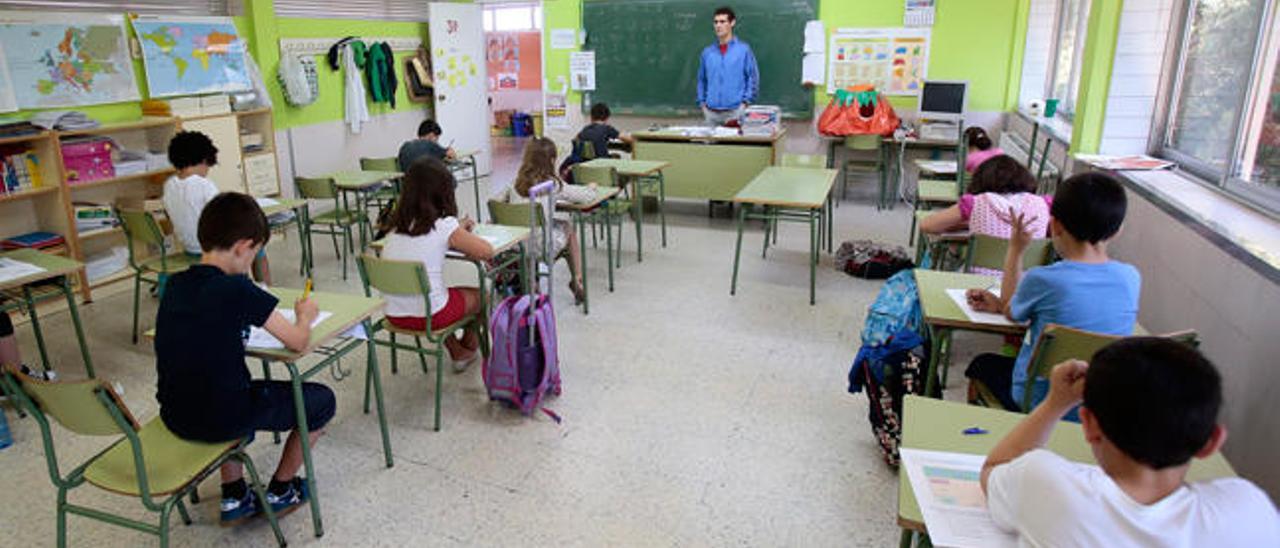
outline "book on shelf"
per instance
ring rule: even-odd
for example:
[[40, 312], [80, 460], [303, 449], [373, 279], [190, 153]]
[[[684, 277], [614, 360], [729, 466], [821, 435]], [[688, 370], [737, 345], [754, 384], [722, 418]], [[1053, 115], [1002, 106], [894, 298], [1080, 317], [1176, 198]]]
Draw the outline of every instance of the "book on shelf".
[[10, 250], [15, 249], [46, 249], [63, 244], [65, 240], [63, 236], [55, 233], [41, 231], [37, 231], [5, 239], [0, 241], [0, 249]]
[[43, 186], [42, 174], [39, 168], [39, 157], [31, 152], [19, 152], [3, 156], [3, 183], [0, 194], [16, 193], [35, 189]]

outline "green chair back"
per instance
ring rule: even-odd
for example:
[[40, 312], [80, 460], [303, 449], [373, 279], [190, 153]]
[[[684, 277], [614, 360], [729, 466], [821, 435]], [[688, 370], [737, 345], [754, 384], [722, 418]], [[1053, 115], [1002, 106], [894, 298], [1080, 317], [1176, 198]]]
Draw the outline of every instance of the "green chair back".
[[165, 244], [164, 237], [159, 225], [155, 218], [150, 212], [143, 210], [122, 209], [118, 208], [116, 212], [122, 223], [122, 227], [127, 237], [131, 242], [157, 246], [164, 250]]
[[585, 161], [588, 161], [597, 158], [596, 150], [591, 142], [574, 139], [572, 142], [573, 150], [577, 152], [578, 156]]
[[609, 166], [590, 166], [582, 164], [573, 165], [574, 183], [584, 185], [594, 183], [601, 187], [615, 187], [619, 186], [618, 177], [616, 168]]
[[123, 433], [121, 426], [113, 417], [100, 398], [103, 394], [119, 408], [130, 426], [136, 429], [138, 425], [129, 414], [112, 389], [105, 382], [97, 380], [69, 381], [54, 382], [35, 379], [9, 368], [5, 379], [11, 383], [10, 389], [18, 389], [29, 398], [34, 405], [27, 411], [52, 417], [70, 431], [84, 435], [119, 435]]
[[879, 135], [850, 135], [845, 138], [844, 146], [850, 150], [865, 151], [874, 151], [879, 150], [883, 138]]
[[[1037, 341], [1029, 364], [1027, 380], [1024, 385], [1023, 401], [1019, 403], [1023, 412], [1030, 412], [1033, 394], [1032, 386], [1037, 378], [1047, 378], [1055, 365], [1073, 359], [1089, 361], [1098, 350], [1113, 342], [1125, 337], [1097, 333], [1050, 323], [1044, 330]], [[1163, 335], [1161, 336], [1194, 347], [1198, 346], [1198, 334], [1193, 330], [1184, 330]]]
[[[510, 203], [499, 200], [489, 200], [488, 205], [491, 219], [497, 224], [501, 225], [534, 228], [530, 226], [529, 203]], [[537, 223], [544, 224], [542, 209], [540, 206], [537, 210]]]
[[786, 167], [796, 167], [820, 169], [826, 169], [827, 155], [802, 154], [792, 154], [788, 153], [782, 155], [781, 162], [781, 166]]
[[357, 258], [357, 262], [367, 294], [370, 288], [377, 289], [380, 293], [389, 294], [414, 295], [420, 294], [425, 297], [431, 292], [422, 262], [416, 261], [405, 261], [385, 259], [368, 254], [364, 254]]
[[359, 161], [361, 170], [366, 171], [389, 171], [396, 172], [400, 171], [398, 164], [398, 159], [394, 157], [374, 158], [362, 157]]
[[[966, 271], [978, 267], [999, 270], [1003, 268], [1005, 258], [1008, 248], [1009, 240], [982, 234], [972, 234], [969, 240], [965, 262]], [[1023, 269], [1048, 264], [1050, 260], [1051, 240], [1047, 239], [1033, 239], [1023, 257]]]
[[323, 178], [295, 177], [295, 183], [301, 197], [305, 199], [332, 199], [336, 201], [338, 196], [336, 185], [332, 178]]

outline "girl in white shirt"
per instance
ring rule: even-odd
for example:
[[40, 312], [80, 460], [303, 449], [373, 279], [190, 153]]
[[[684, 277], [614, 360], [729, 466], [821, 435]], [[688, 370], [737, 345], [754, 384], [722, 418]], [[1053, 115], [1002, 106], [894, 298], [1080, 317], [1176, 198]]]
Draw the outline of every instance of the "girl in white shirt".
[[[443, 271], [447, 250], [457, 250], [474, 259], [489, 260], [494, 254], [494, 249], [487, 241], [471, 232], [475, 222], [468, 218], [458, 219], [453, 176], [439, 159], [424, 157], [413, 162], [405, 173], [400, 200], [391, 220], [392, 231], [381, 255], [386, 259], [423, 262], [429, 284], [429, 303], [420, 295], [383, 294], [388, 322], [399, 327], [414, 330], [425, 330], [427, 313], [431, 318], [430, 326], [433, 331], [451, 325], [468, 315], [478, 313], [480, 306], [480, 293], [476, 287], [447, 287], [444, 281]], [[477, 330], [467, 329], [461, 337], [450, 335], [445, 340], [445, 345], [454, 364], [455, 371], [464, 371], [478, 356], [479, 339]]]
[[[565, 184], [557, 175], [555, 165], [557, 150], [553, 141], [543, 137], [534, 137], [526, 146], [516, 180], [513, 185], [498, 196], [499, 200], [509, 203], [529, 203], [529, 189], [544, 182], [554, 181], [557, 187], [555, 195], [558, 201], [577, 203], [591, 203], [597, 196], [595, 185], [581, 185]], [[572, 277], [569, 287], [578, 303], [583, 300], [581, 261], [581, 250], [575, 233], [568, 219], [553, 216], [553, 212], [544, 210], [544, 219], [552, 219], [551, 247], [549, 254], [554, 258], [567, 248], [569, 254]], [[532, 241], [539, 242], [543, 235], [535, 230]]]

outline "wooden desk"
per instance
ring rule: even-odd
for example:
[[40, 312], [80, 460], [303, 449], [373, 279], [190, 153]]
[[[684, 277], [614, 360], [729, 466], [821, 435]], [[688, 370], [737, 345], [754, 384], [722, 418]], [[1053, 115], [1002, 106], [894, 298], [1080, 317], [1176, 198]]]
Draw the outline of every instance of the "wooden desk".
[[[579, 245], [585, 247], [586, 226], [588, 219], [601, 214], [605, 215], [606, 239], [606, 259], [610, 292], [614, 292], [614, 263], [611, 216], [610, 207], [603, 207], [621, 192], [621, 188], [597, 188], [597, 196], [595, 200], [589, 203], [579, 203], [559, 202], [555, 205], [557, 210], [569, 212], [579, 232]], [[584, 314], [589, 314], [589, 283], [586, 274], [588, 258], [585, 252], [580, 254], [583, 273], [582, 280], [584, 297], [583, 302], [583, 308]], [[621, 252], [619, 248], [618, 259], [619, 266]]]
[[457, 172], [470, 170], [471, 174], [469, 179], [473, 184], [477, 222], [483, 222], [483, 218], [482, 214], [483, 210], [480, 198], [480, 183], [477, 164], [475, 157], [482, 151], [471, 149], [463, 149], [459, 150], [455, 150], [455, 158], [451, 160], [446, 159], [446, 164], [449, 168], [451, 172]]
[[[305, 349], [296, 352], [288, 349], [246, 348], [246, 355], [261, 360], [265, 378], [271, 379], [269, 362], [282, 362], [288, 370], [293, 393], [306, 474], [305, 480], [311, 497], [310, 506], [316, 538], [323, 535], [319, 492], [317, 487], [302, 392], [302, 383], [332, 365], [336, 381], [344, 379], [351, 373], [342, 371], [339, 361], [342, 357], [363, 345], [367, 350], [366, 371], [366, 396], [371, 383], [374, 391], [386, 467], [393, 467], [393, 461], [385, 413], [380, 373], [372, 337], [371, 317], [383, 307], [383, 299], [344, 294], [312, 291], [310, 296], [321, 310], [331, 312], [331, 316], [313, 328], [310, 341]], [[271, 288], [270, 292], [279, 299], [279, 307], [289, 308], [301, 296], [302, 290]], [[297, 362], [317, 351], [326, 357], [303, 372], [298, 370]], [[339, 339], [342, 334], [356, 325], [362, 325], [370, 339]], [[363, 410], [368, 413], [368, 399]]]
[[584, 165], [591, 167], [612, 167], [625, 182], [630, 184], [631, 190], [633, 216], [636, 224], [637, 242], [637, 260], [642, 263], [642, 243], [643, 195], [641, 185], [656, 185], [658, 189], [658, 208], [661, 226], [662, 246], [666, 248], [667, 242], [665, 215], [665, 200], [666, 194], [663, 170], [670, 166], [670, 162], [663, 161], [613, 159], [603, 158], [585, 162]]
[[[36, 307], [37, 302], [61, 293], [66, 300], [85, 366], [86, 375], [90, 378], [96, 378], [75, 299], [68, 280], [69, 276], [81, 271], [84, 267], [83, 263], [60, 256], [31, 249], [22, 249], [0, 253], [0, 258], [6, 258], [40, 267], [44, 271], [0, 282], [0, 294], [15, 301], [12, 305], [0, 305], [0, 314], [7, 314], [9, 309], [25, 309], [29, 315], [44, 369], [50, 368], [46, 345], [40, 325]], [[32, 285], [52, 279], [52, 283], [33, 288]]]
[[[780, 220], [808, 223], [810, 231], [810, 305], [816, 304], [816, 268], [822, 241], [826, 241], [830, 253], [831, 239], [830, 199], [837, 171], [828, 169], [781, 167], [768, 167], [733, 197], [733, 201], [744, 206], [739, 209], [737, 223], [737, 236], [730, 295], [736, 294], [736, 283], [740, 260], [743, 226], [747, 217], [765, 221], [765, 235], [762, 257], [766, 255], [771, 231], [776, 231], [776, 223]], [[763, 214], [748, 213], [748, 205], [762, 207]]]
[[[268, 198], [276, 203], [263, 207], [259, 204], [270, 223], [270, 216], [293, 210], [295, 215], [293, 219], [298, 231], [300, 241], [301, 259], [300, 274], [309, 278], [312, 277], [312, 266], [310, 234], [308, 229], [309, 223], [309, 202], [304, 199], [278, 198]], [[270, 224], [273, 230], [282, 229], [289, 221]]]
[[928, 270], [916, 268], [914, 272], [921, 303], [922, 313], [932, 341], [932, 345], [927, 369], [925, 395], [940, 397], [945, 384], [950, 355], [951, 334], [955, 330], [965, 330], [1017, 336], [1024, 334], [1027, 328], [1023, 325], [994, 324], [973, 322], [946, 292], [950, 289], [986, 288], [999, 283], [995, 277], [973, 274]]
[[[363, 219], [359, 224], [359, 233], [361, 249], [365, 247], [370, 238], [368, 233], [372, 231], [366, 212], [367, 204], [366, 199], [367, 195], [393, 180], [401, 178], [404, 173], [396, 171], [359, 170], [334, 172], [323, 176], [333, 180], [338, 190], [342, 192], [343, 208], [349, 211], [361, 213]], [[351, 207], [350, 203], [347, 199], [348, 195], [355, 195], [355, 208]]]
[[729, 201], [766, 167], [776, 164], [785, 141], [785, 129], [771, 136], [739, 136], [717, 137], [688, 136], [669, 131], [649, 131], [632, 133], [635, 140], [633, 158], [637, 160], [653, 160], [670, 162], [669, 168], [664, 169], [666, 195], [672, 197], [721, 201]]
[[[985, 455], [1026, 415], [964, 404], [908, 395], [904, 401], [903, 435], [901, 447], [906, 448]], [[1096, 463], [1078, 423], [1060, 422], [1054, 430], [1046, 446], [1050, 450], [1072, 461], [1091, 464]], [[927, 532], [923, 517], [906, 472], [899, 471], [898, 525], [904, 529], [903, 541], [908, 543], [915, 532]], [[1235, 476], [1235, 472], [1219, 452], [1207, 459], [1193, 459], [1187, 479], [1193, 481]], [[987, 435], [964, 435], [961, 431], [975, 426], [987, 430]]]

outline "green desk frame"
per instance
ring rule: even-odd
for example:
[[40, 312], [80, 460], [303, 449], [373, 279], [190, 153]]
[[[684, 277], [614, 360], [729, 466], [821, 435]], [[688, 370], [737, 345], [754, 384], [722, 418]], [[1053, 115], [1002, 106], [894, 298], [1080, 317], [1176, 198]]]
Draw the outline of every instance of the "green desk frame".
[[635, 220], [637, 244], [637, 261], [642, 263], [643, 237], [643, 188], [657, 186], [657, 203], [661, 226], [662, 247], [667, 247], [667, 230], [665, 213], [666, 185], [663, 170], [670, 166], [670, 161], [630, 160], [603, 158], [589, 161], [583, 165], [594, 167], [613, 167], [620, 178], [624, 179], [629, 185], [632, 202], [632, 214]]
[[475, 150], [466, 150], [462, 151], [457, 151], [455, 159], [446, 161], [447, 167], [454, 173], [470, 171], [469, 181], [473, 183], [476, 213], [476, 219], [478, 223], [483, 223], [483, 208], [480, 199], [480, 177], [478, 173], [477, 162], [475, 156], [480, 152]]
[[[765, 230], [762, 257], [766, 256], [771, 236], [776, 239], [777, 221], [808, 223], [810, 236], [809, 284], [811, 305], [816, 304], [816, 268], [823, 242], [829, 253], [833, 246], [832, 194], [837, 170], [785, 167], [768, 167], [733, 198], [733, 202], [741, 205], [737, 219], [737, 234], [730, 294], [735, 295], [740, 261], [743, 227], [747, 218], [763, 220]], [[750, 206], [761, 206], [762, 212], [749, 211]]]
[[[402, 172], [388, 171], [341, 171], [328, 174], [324, 176], [333, 180], [337, 189], [342, 192], [342, 207], [348, 211], [364, 214], [364, 221], [359, 223], [360, 250], [363, 250], [371, 239], [372, 228], [369, 224], [366, 212], [367, 204], [366, 195], [377, 188], [381, 183], [395, 180], [403, 176]], [[348, 199], [348, 195], [354, 195], [355, 208], [352, 208]]]
[[[88, 378], [95, 378], [95, 373], [75, 299], [68, 277], [84, 268], [82, 263], [63, 257], [30, 249], [0, 253], [0, 258], [7, 258], [31, 264], [43, 268], [44, 272], [11, 280], [0, 282], [0, 294], [13, 300], [11, 304], [0, 305], [0, 315], [15, 309], [28, 311], [43, 368], [47, 370], [50, 366], [46, 345], [40, 325], [36, 306], [38, 302], [54, 298], [60, 293], [66, 299]], [[33, 285], [49, 280], [54, 281], [33, 291]]]
[[[307, 200], [299, 199], [271, 198], [279, 202], [274, 205], [262, 208], [264, 214], [269, 218], [273, 215], [292, 210], [295, 214], [293, 221], [297, 228], [300, 240], [301, 261], [299, 274], [312, 279], [313, 261], [309, 229], [309, 204]], [[289, 222], [285, 222], [277, 224], [271, 224], [271, 230], [282, 230]]]

